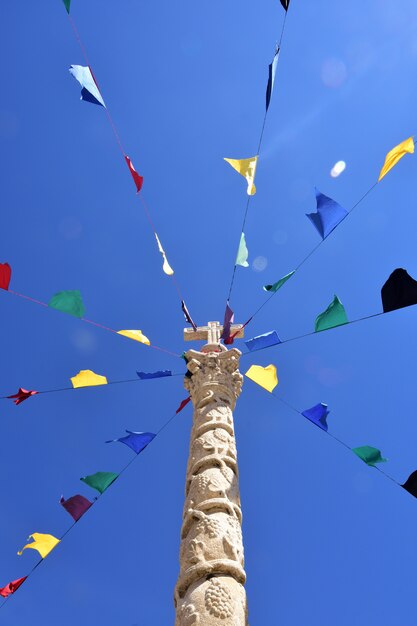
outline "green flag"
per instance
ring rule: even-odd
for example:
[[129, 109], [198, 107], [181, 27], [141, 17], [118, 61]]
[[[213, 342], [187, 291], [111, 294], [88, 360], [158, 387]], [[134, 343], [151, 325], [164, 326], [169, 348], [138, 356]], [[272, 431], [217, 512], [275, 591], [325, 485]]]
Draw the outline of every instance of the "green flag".
[[80, 480], [86, 483], [86, 484], [100, 492], [101, 495], [117, 478], [118, 474], [111, 472], [96, 472], [98, 473], [81, 478]]
[[352, 448], [352, 452], [353, 452], [362, 460], [368, 465], [374, 467], [378, 463], [386, 462], [388, 459], [382, 457], [380, 450], [370, 446], [361, 446], [363, 447]]
[[266, 291], [275, 293], [276, 292], [292, 277], [295, 272], [295, 270], [286, 275], [275, 283], [274, 284], [266, 285], [262, 288]]
[[248, 250], [246, 245], [245, 236], [243, 232], [242, 232], [238, 251], [236, 260], [235, 265], [239, 265], [243, 267], [248, 267], [248, 264], [249, 265], [247, 261], [248, 255]]
[[63, 0], [65, 6], [68, 14], [70, 13], [70, 8], [71, 0]]
[[315, 332], [318, 332], [335, 327], [348, 323], [348, 319], [343, 305], [337, 296], [335, 295], [332, 303], [328, 306], [326, 310], [317, 317], [315, 321]]
[[82, 318], [85, 312], [80, 291], [76, 290], [69, 290], [67, 291], [62, 291], [55, 294], [51, 299], [48, 304], [50, 307], [77, 317]]

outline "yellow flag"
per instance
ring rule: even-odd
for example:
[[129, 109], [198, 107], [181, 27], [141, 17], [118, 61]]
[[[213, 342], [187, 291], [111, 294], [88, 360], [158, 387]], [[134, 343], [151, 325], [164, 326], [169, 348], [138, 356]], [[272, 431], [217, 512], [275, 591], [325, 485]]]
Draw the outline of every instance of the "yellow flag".
[[278, 384], [277, 370], [274, 365], [271, 364], [266, 367], [256, 365], [252, 365], [246, 373], [245, 375], [253, 381], [271, 393]]
[[174, 271], [169, 264], [169, 263], [167, 259], [166, 254], [161, 244], [158, 236], [156, 232], [155, 231], [155, 235], [159, 251], [161, 254], [163, 258], [163, 270], [165, 274], [170, 275], [170, 276], [174, 274]]
[[49, 534], [34, 533], [28, 537], [34, 541], [25, 545], [22, 550], [17, 553], [20, 557], [25, 549], [33, 549], [38, 551], [42, 558], [45, 558], [56, 546], [60, 541], [60, 540], [53, 536]]
[[148, 345], [150, 345], [150, 340], [143, 334], [141, 330], [119, 330], [121, 331], [117, 331], [117, 333], [124, 336], [142, 343]]
[[385, 175], [393, 168], [406, 153], [414, 154], [414, 142], [413, 137], [411, 137], [399, 144], [390, 151], [386, 156], [384, 164], [379, 175], [378, 182], [380, 182]]
[[246, 179], [248, 185], [247, 188], [247, 195], [254, 195], [256, 192], [256, 188], [254, 182], [258, 157], [257, 156], [246, 159], [239, 159], [241, 160], [225, 158], [223, 159], [230, 164], [234, 169]]
[[90, 370], [81, 370], [78, 374], [70, 379], [74, 388], [103, 385], [107, 385], [107, 377], [99, 375]]

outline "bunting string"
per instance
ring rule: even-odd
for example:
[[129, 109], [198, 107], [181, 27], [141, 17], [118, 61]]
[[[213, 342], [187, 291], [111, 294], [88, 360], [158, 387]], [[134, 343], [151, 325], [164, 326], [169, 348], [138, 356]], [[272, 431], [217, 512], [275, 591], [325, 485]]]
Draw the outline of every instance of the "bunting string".
[[[36, 395], [55, 393], [58, 393], [68, 391], [77, 391], [86, 387], [79, 387], [67, 386], [69, 387], [54, 388], [36, 391]], [[142, 378], [136, 377], [136, 378], [116, 380], [114, 381], [107, 381], [106, 385], [113, 385], [133, 383], [141, 382], [144, 380], [148, 380], [151, 378]], [[184, 376], [186, 373], [170, 373], [169, 376], [164, 376], [160, 378], [166, 378]], [[0, 396], [0, 400], [10, 399], [10, 396]], [[100, 385], [101, 387], [105, 385]]]
[[[1, 289], [2, 292], [10, 293], [12, 295], [41, 306], [48, 308], [55, 308], [46, 303], [39, 300], [26, 295], [20, 293], [10, 289]], [[120, 334], [120, 332], [110, 328], [104, 325], [84, 317], [74, 316], [81, 321], [90, 325], [97, 327], [114, 334]], [[180, 355], [169, 350], [149, 343], [148, 342], [147, 346], [159, 351], [170, 355], [178, 358]]]
[[300, 335], [286, 339], [280, 340], [274, 344], [258, 348], [255, 348], [249, 351], [243, 353], [242, 356], [246, 356], [255, 352], [268, 349], [269, 348], [274, 347], [302, 339], [309, 336], [321, 334], [323, 332], [337, 328], [344, 327], [374, 318], [389, 314], [394, 311], [382, 311], [370, 315], [351, 320], [347, 322], [318, 331], [313, 331]]
[[[59, 539], [52, 537], [55, 541], [53, 547], [62, 542], [67, 535], [71, 532], [82, 517], [87, 514], [88, 510], [92, 508], [112, 485], [120, 478], [140, 455], [141, 452], [168, 427], [177, 416], [179, 411], [177, 410], [159, 429], [155, 434], [149, 433], [130, 433], [133, 434], [145, 434], [152, 435], [149, 440], [139, 451], [135, 451], [134, 447], [130, 446], [135, 452], [135, 454], [128, 463], [125, 464], [118, 474], [112, 475], [110, 479], [107, 479], [107, 483], [102, 486], [95, 483], [93, 487], [93, 482], [86, 479], [96, 478], [100, 474], [107, 474], [99, 472], [95, 475], [87, 477], [81, 480], [99, 491], [99, 495], [94, 498], [92, 502], [86, 501], [88, 504], [80, 515], [68, 528]], [[38, 561], [24, 578], [22, 582], [26, 582], [43, 561], [52, 548], [46, 551], [45, 556]], [[0, 605], [0, 610], [6, 603], [15, 592], [13, 590], [3, 601]]]
[[[267, 96], [267, 104], [264, 115], [257, 147], [256, 158], [259, 157], [263, 141], [264, 134], [269, 108], [269, 104], [272, 93], [273, 84], [268, 83], [268, 87]], [[273, 67], [273, 79], [277, 71], [279, 62], [281, 47], [285, 31], [287, 19], [288, 10], [286, 8], [279, 41], [276, 45], [275, 55], [274, 60], [276, 57], [276, 63], [272, 62], [270, 68]], [[243, 220], [241, 229], [240, 240], [244, 234], [246, 223], [248, 213], [251, 199], [253, 194], [248, 195], [245, 207]], [[235, 262], [230, 283], [227, 300], [229, 302], [231, 298], [238, 262]]]
[[[340, 445], [351, 452], [352, 452], [364, 460], [363, 456], [357, 453], [361, 448], [353, 448], [348, 444], [332, 433], [327, 430], [320, 428], [320, 429]], [[379, 471], [379, 473], [399, 487], [404, 488], [404, 486], [386, 472], [376, 465], [377, 462], [385, 461], [388, 459], [384, 459], [380, 459], [372, 462], [368, 460], [368, 461], [365, 460], [368, 466], [372, 467]], [[294, 412], [303, 417], [305, 417], [302, 411], [299, 410], [281, 397], [276, 394], [272, 392], [271, 395], [283, 404]], [[368, 446], [363, 446], [362, 448], [371, 448]]]
[[[123, 146], [118, 130], [108, 107], [104, 106], [105, 110], [106, 116], [124, 161], [127, 162], [130, 171], [134, 180], [137, 185], [137, 189], [144, 212], [148, 222], [158, 242], [158, 235], [148, 206], [141, 192], [140, 194], [143, 181], [143, 178], [138, 175], [133, 166]], [[92, 68], [84, 45], [74, 20], [67, 9], [67, 15], [74, 35], [88, 68]], [[177, 294], [181, 302], [184, 300], [177, 277], [173, 271], [169, 272], [165, 271], [165, 262], [164, 265], [164, 272], [172, 277]], [[93, 73], [94, 80], [97, 84], [95, 73]], [[164, 261], [166, 261], [165, 252], [164, 255]], [[140, 179], [139, 187], [137, 180]]]

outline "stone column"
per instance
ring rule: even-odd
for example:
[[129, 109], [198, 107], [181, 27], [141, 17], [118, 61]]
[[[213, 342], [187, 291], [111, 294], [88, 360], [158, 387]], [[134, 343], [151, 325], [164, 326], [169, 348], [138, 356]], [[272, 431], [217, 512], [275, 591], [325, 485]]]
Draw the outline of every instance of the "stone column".
[[193, 423], [186, 480], [186, 494], [181, 535], [180, 572], [175, 592], [176, 626], [247, 626], [244, 561], [241, 525], [242, 518], [239, 493], [236, 449], [232, 411], [241, 392], [243, 378], [239, 371], [240, 351], [234, 348], [228, 351], [218, 344], [210, 343], [200, 352], [191, 350], [186, 353], [189, 373], [185, 379], [185, 386], [191, 396], [194, 407]]

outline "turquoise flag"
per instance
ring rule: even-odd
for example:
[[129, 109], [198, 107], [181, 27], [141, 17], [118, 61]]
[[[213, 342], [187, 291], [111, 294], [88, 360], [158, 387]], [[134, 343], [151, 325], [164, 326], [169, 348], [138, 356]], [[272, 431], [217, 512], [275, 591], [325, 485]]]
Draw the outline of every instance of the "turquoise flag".
[[239, 265], [243, 267], [248, 267], [248, 264], [249, 265], [247, 261], [248, 257], [248, 250], [246, 245], [245, 236], [243, 232], [242, 232], [238, 251], [236, 260], [235, 265]]
[[275, 283], [274, 284], [266, 285], [262, 288], [266, 291], [275, 293], [276, 292], [292, 277], [295, 272], [295, 270], [294, 270], [283, 277]]
[[363, 461], [368, 465], [374, 467], [378, 463], [386, 462], [388, 460], [382, 457], [380, 450], [370, 446], [363, 446], [361, 447], [352, 448], [352, 452], [353, 452]]
[[67, 291], [62, 291], [55, 294], [51, 299], [48, 304], [50, 307], [77, 317], [82, 318], [85, 312], [85, 310], [82, 299], [81, 294], [79, 290], [69, 290]]
[[318, 332], [335, 327], [346, 324], [348, 323], [348, 319], [343, 305], [337, 296], [335, 295], [332, 303], [328, 306], [326, 310], [317, 317], [315, 321], [315, 332]]
[[99, 472], [79, 479], [84, 482], [91, 487], [97, 490], [101, 494], [118, 478], [118, 474], [111, 472]]

